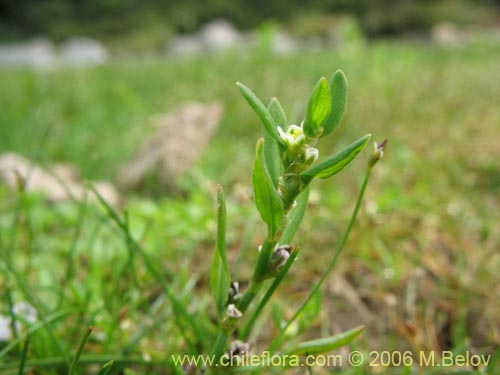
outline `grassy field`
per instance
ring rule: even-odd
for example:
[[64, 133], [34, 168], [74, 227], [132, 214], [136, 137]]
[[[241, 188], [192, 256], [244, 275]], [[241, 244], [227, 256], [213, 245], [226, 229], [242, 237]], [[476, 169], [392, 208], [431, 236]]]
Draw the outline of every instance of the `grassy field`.
[[[347, 111], [341, 126], [320, 151], [327, 154], [368, 132], [377, 140], [390, 139], [386, 155], [375, 171], [353, 233], [334, 273], [315, 302], [295, 328], [307, 339], [365, 324], [368, 329], [351, 347], [365, 353], [386, 351], [439, 352], [498, 354], [500, 303], [500, 150], [498, 136], [500, 121], [500, 47], [479, 43], [457, 48], [438, 48], [430, 45], [378, 42], [363, 50], [313, 52], [284, 57], [262, 54], [230, 54], [202, 59], [121, 61], [90, 69], [46, 71], [0, 70], [0, 150], [18, 152], [43, 164], [68, 161], [77, 165], [85, 179], [116, 179], [118, 167], [132, 155], [140, 138], [153, 131], [152, 116], [174, 109], [185, 100], [220, 101], [226, 108], [216, 137], [184, 182], [187, 196], [178, 199], [156, 191], [156, 200], [133, 195], [125, 197], [131, 232], [146, 254], [160, 267], [182, 302], [213, 312], [207, 283], [215, 236], [215, 184], [223, 184], [228, 198], [230, 260], [238, 280], [248, 280], [262, 233], [252, 201], [242, 193], [250, 189], [255, 143], [261, 132], [258, 121], [239, 94], [234, 82], [243, 81], [262, 98], [279, 97], [293, 123], [301, 120], [309, 94], [318, 77], [342, 68], [350, 83]], [[33, 329], [27, 365], [38, 373], [62, 373], [88, 324], [96, 326], [81, 361], [93, 364], [114, 358], [125, 374], [171, 373], [166, 364], [167, 355], [186, 351], [184, 340], [173, 323], [174, 313], [154, 275], [99, 205], [72, 204], [47, 205], [42, 197], [23, 195], [0, 186], [0, 281], [1, 315], [9, 316], [9, 305], [27, 301], [49, 320], [51, 329]], [[371, 146], [347, 170], [334, 179], [314, 185], [310, 207], [295, 242], [302, 248], [300, 257], [250, 339], [253, 349], [259, 352], [276, 332], [275, 322], [290, 316], [322, 271], [344, 231], [357, 195]], [[17, 373], [21, 347], [0, 341], [0, 374]], [[476, 373], [468, 367], [420, 369], [415, 365], [404, 373]], [[364, 366], [341, 370], [352, 374], [401, 373], [400, 369], [373, 368], [366, 361]], [[99, 368], [92, 364], [86, 371], [95, 374]], [[327, 373], [327, 368], [315, 368], [314, 373]], [[305, 330], [305, 323], [312, 323], [314, 328]]]

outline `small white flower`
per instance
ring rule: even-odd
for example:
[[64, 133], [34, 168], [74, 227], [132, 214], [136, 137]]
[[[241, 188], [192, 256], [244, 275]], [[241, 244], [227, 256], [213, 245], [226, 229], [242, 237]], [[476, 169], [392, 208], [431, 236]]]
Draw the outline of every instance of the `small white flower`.
[[305, 140], [305, 136], [302, 128], [296, 125], [290, 125], [285, 132], [279, 125], [277, 128], [280, 137], [284, 140], [288, 147], [293, 148], [301, 145]]
[[312, 164], [319, 156], [319, 150], [316, 148], [310, 147], [305, 150], [305, 154], [304, 157], [306, 162]]
[[377, 154], [379, 159], [383, 157], [384, 151], [384, 147], [385, 143], [381, 144], [379, 144], [376, 142], [374, 142], [374, 153], [376, 153]]
[[229, 304], [227, 308], [227, 317], [233, 319], [238, 319], [242, 317], [243, 315], [242, 313], [239, 309], [238, 310], [234, 304]]

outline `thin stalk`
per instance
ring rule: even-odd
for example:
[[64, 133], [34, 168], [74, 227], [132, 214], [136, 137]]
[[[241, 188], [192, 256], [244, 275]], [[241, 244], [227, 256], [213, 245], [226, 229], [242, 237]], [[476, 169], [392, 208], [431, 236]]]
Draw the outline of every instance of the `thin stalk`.
[[69, 369], [68, 374], [68, 375], [72, 375], [75, 371], [77, 365], [83, 351], [85, 345], [89, 337], [93, 330], [93, 326], [91, 326], [87, 328], [87, 329], [79, 344], [79, 345]]
[[67, 363], [69, 364], [69, 358], [61, 343], [57, 339], [55, 334], [46, 316], [47, 307], [32, 293], [26, 281], [15, 268], [13, 263], [7, 251], [0, 251], [0, 257], [4, 262], [8, 270], [13, 276], [22, 292], [30, 304], [34, 307], [48, 334], [56, 349], [61, 356], [65, 358]]
[[30, 336], [28, 335], [26, 339], [24, 344], [20, 361], [19, 366], [18, 374], [21, 375], [25, 374], [24, 373], [24, 369], [26, 361], [28, 351], [30, 340]]
[[6, 289], [7, 289], [5, 293], [8, 306], [9, 310], [9, 315], [11, 319], [10, 326], [13, 338], [16, 339], [18, 338], [17, 322], [17, 318], [15, 313], [14, 312], [14, 304], [12, 298], [12, 292], [9, 284]]
[[280, 331], [276, 337], [271, 343], [268, 350], [272, 353], [275, 351], [280, 344], [283, 337], [286, 331], [302, 312], [310, 301], [319, 290], [326, 279], [336, 264], [337, 260], [343, 249], [351, 232], [360, 208], [367, 185], [371, 174], [372, 168], [373, 167], [369, 166], [366, 173], [356, 204], [351, 216], [349, 223], [340, 243], [333, 257], [330, 261], [326, 269], [319, 280], [310, 291], [308, 296], [291, 318], [287, 322], [285, 326]]
[[[115, 223], [122, 232], [125, 237], [126, 244], [131, 247], [131, 251], [136, 252], [141, 258], [147, 269], [159, 283], [165, 292], [174, 310], [174, 320], [183, 337], [191, 348], [195, 349], [187, 333], [186, 327], [180, 317], [189, 325], [199, 342], [204, 343], [206, 338], [195, 319], [189, 313], [178, 297], [175, 294], [170, 287], [161, 271], [157, 268], [155, 263], [146, 254], [131, 234], [127, 222], [121, 219], [116, 212], [99, 193], [95, 188], [91, 186], [92, 190], [106, 210], [109, 216]], [[167, 275], [172, 277], [172, 272], [167, 269]]]
[[217, 359], [217, 361], [224, 352], [226, 348], [227, 344], [228, 341], [231, 334], [234, 329], [222, 329], [218, 332], [213, 348], [213, 354]]
[[298, 249], [296, 249], [291, 253], [287, 262], [276, 277], [257, 307], [253, 312], [250, 318], [240, 334], [240, 340], [246, 340], [251, 330], [254, 325], [256, 320], [267, 303], [270, 299], [277, 288], [280, 284], [291, 267], [294, 261], [298, 254]]
[[32, 325], [25, 331], [19, 334], [19, 337], [13, 340], [0, 350], [0, 359], [3, 357], [19, 344], [19, 343], [29, 335], [44, 327], [47, 324], [53, 321], [55, 321], [68, 315], [78, 312], [78, 310], [68, 310], [64, 311], [60, 311], [46, 317], [45, 321], [41, 321], [36, 323]]
[[73, 276], [74, 270], [76, 250], [81, 234], [83, 226], [87, 205], [87, 192], [85, 192], [84, 198], [80, 204], [78, 216], [76, 224], [68, 257], [68, 261], [66, 271], [59, 290], [58, 302], [57, 304], [59, 310], [63, 304], [64, 298], [64, 294], [65, 288]]

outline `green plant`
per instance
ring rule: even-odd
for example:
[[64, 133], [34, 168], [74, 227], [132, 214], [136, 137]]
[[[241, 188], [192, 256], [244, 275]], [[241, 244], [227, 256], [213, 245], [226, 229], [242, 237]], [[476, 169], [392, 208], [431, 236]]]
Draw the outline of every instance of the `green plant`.
[[[291, 267], [297, 256], [299, 249], [290, 245], [303, 217], [309, 197], [309, 185], [315, 178], [326, 179], [338, 173], [362, 151], [370, 139], [370, 135], [365, 135], [334, 155], [315, 165], [320, 152], [316, 147], [320, 140], [334, 131], [340, 122], [345, 108], [347, 92], [347, 81], [343, 72], [337, 71], [328, 83], [327, 78], [321, 78], [313, 90], [308, 103], [305, 119], [300, 126], [287, 124], [285, 112], [277, 99], [273, 97], [267, 108], [250, 89], [241, 83], [237, 84], [241, 93], [262, 122], [264, 135], [258, 142], [252, 179], [254, 192], [255, 204], [263, 222], [267, 225], [267, 234], [259, 250], [258, 260], [248, 287], [244, 294], [239, 293], [238, 284], [232, 281], [226, 251], [225, 237], [226, 227], [226, 211], [224, 194], [220, 186], [218, 192], [218, 227], [217, 242], [210, 279], [218, 317], [218, 333], [211, 351], [217, 363], [229, 349], [229, 341], [234, 332], [239, 328], [239, 340], [246, 340], [257, 318]], [[283, 335], [292, 323], [301, 313], [320, 287], [332, 269], [348, 237], [359, 209], [372, 167], [382, 155], [385, 142], [377, 147], [369, 162], [366, 176], [347, 230], [336, 253], [322, 276], [312, 289], [308, 297], [270, 345], [270, 353], [275, 353], [282, 343]], [[362, 331], [363, 326], [344, 334], [303, 343], [284, 349], [283, 353], [290, 353], [310, 355], [326, 352], [348, 343]], [[265, 286], [268, 279], [273, 280], [257, 306], [251, 311], [251, 304]], [[244, 343], [239, 349], [245, 351], [248, 345]]]

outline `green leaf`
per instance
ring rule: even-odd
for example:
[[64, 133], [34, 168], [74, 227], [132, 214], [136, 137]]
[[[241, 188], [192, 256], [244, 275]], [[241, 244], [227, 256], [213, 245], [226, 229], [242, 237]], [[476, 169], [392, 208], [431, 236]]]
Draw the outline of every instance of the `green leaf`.
[[107, 375], [110, 371], [111, 370], [114, 363], [114, 362], [115, 361], [111, 360], [107, 362], [102, 366], [102, 367], [97, 374], [98, 375]]
[[298, 344], [294, 346], [290, 349], [286, 351], [286, 354], [291, 355], [310, 355], [319, 354], [331, 351], [343, 346], [349, 343], [361, 333], [365, 328], [364, 326], [360, 326], [353, 329], [336, 335], [324, 338], [303, 342]]
[[286, 114], [283, 108], [277, 98], [273, 97], [270, 102], [268, 106], [269, 113], [270, 113], [276, 125], [281, 127], [284, 130], [286, 130], [287, 123], [287, 119]]
[[264, 140], [260, 139], [257, 144], [257, 152], [252, 179], [254, 191], [255, 203], [263, 221], [268, 225], [269, 233], [273, 236], [275, 235], [280, 225], [284, 212], [283, 203], [272, 181], [266, 166], [264, 151], [263, 146]]
[[215, 302], [216, 307], [219, 318], [222, 318], [228, 298], [229, 289], [231, 280], [227, 257], [226, 244], [226, 209], [224, 192], [220, 184], [217, 188], [217, 200], [218, 204], [217, 211], [217, 236], [216, 247], [211, 272], [210, 283]]
[[[264, 150], [267, 167], [275, 188], [278, 188], [279, 178], [284, 172], [283, 163], [280, 156], [280, 151], [278, 143], [267, 131], [264, 131]], [[286, 126], [286, 116], [279, 102], [276, 98], [272, 98], [268, 106], [268, 109], [273, 118], [275, 123], [283, 127]]]
[[266, 132], [276, 140], [280, 144], [285, 145], [284, 141], [280, 137], [274, 120], [272, 116], [268, 110], [262, 102], [258, 98], [253, 91], [243, 84], [237, 81], [238, 88], [248, 103], [260, 119]]
[[336, 129], [340, 122], [342, 118], [345, 108], [347, 100], [347, 96], [348, 84], [347, 79], [345, 75], [341, 70], [337, 70], [332, 77], [330, 81], [331, 106], [331, 110], [329, 115], [325, 121], [323, 125], [324, 130], [321, 136], [323, 137], [329, 134]]
[[327, 118], [330, 112], [331, 106], [330, 92], [328, 82], [323, 76], [315, 86], [310, 97], [307, 109], [306, 116], [303, 128], [304, 128], [304, 133], [308, 136], [313, 137], [317, 135], [321, 132], [322, 125]]
[[287, 224], [280, 239], [281, 244], [290, 244], [304, 216], [307, 207], [310, 191], [310, 187], [308, 186], [299, 195], [297, 199], [297, 204], [291, 211], [288, 216], [289, 219]]
[[365, 147], [371, 136], [370, 133], [360, 138], [333, 156], [312, 168], [307, 170], [301, 174], [302, 181], [307, 185], [314, 177], [316, 177], [324, 179], [330, 177], [339, 172], [353, 160]]

